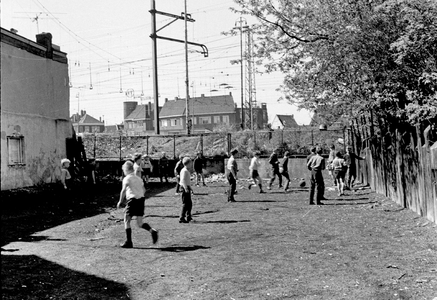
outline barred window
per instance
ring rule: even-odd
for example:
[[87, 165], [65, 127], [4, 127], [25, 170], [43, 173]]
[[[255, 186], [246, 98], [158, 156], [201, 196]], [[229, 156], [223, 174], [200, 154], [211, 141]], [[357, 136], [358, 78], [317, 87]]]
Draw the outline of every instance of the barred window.
[[9, 136], [7, 137], [8, 157], [9, 161], [9, 165], [20, 165], [24, 164], [24, 137], [22, 136]]

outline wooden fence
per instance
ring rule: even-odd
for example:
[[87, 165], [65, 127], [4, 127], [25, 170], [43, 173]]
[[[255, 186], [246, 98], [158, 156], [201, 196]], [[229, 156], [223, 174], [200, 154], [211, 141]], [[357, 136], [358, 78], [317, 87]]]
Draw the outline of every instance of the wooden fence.
[[422, 132], [418, 127], [408, 130], [395, 129], [393, 132], [381, 130], [379, 134], [367, 139], [362, 137], [354, 138], [356, 144], [358, 140], [361, 145], [354, 145], [356, 150], [366, 157], [365, 161], [360, 161], [359, 165], [358, 180], [369, 185], [374, 190], [392, 199], [404, 208], [408, 208], [431, 221], [437, 224], [437, 147], [435, 127], [429, 126]]

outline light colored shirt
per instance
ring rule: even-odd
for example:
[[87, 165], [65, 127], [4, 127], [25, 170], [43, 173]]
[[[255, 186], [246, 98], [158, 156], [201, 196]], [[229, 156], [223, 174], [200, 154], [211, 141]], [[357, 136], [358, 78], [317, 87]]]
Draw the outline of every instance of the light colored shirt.
[[238, 171], [238, 167], [235, 159], [233, 156], [231, 156], [228, 161], [227, 164], [227, 169], [230, 170], [234, 170], [234, 172], [237, 172]]
[[260, 165], [259, 159], [257, 157], [253, 157], [250, 164], [249, 169], [250, 170], [258, 170], [258, 168]]
[[336, 157], [333, 161], [332, 164], [333, 169], [339, 171], [341, 171], [342, 170], [344, 165], [345, 165], [345, 163], [344, 159]]
[[144, 197], [144, 184], [142, 179], [134, 174], [135, 173], [132, 173], [123, 178], [123, 185], [126, 186], [126, 199], [128, 200], [134, 198], [138, 199]]
[[191, 183], [191, 177], [190, 173], [186, 167], [185, 167], [181, 170], [180, 175], [180, 181], [179, 183], [186, 191], [189, 186], [190, 188]]
[[68, 170], [69, 169], [66, 169], [62, 168], [61, 171], [61, 180], [65, 180], [64, 181], [72, 178], [71, 177], [71, 176]]
[[317, 154], [310, 158], [307, 164], [308, 167], [315, 171], [320, 171], [325, 169], [325, 159], [321, 156]]
[[143, 170], [140, 164], [134, 163], [134, 167], [133, 165], [135, 175], [139, 177], [140, 177], [143, 175], [141, 174]]

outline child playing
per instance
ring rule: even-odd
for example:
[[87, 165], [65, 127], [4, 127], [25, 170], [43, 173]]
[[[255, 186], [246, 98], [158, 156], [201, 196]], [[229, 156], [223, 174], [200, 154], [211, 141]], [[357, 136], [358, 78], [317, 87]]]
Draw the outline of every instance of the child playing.
[[287, 181], [284, 188], [284, 191], [287, 192], [289, 187], [290, 182], [290, 178], [288, 170], [289, 152], [285, 150], [284, 157], [280, 160], [279, 165], [279, 172], [286, 180]]
[[196, 186], [199, 186], [200, 179], [202, 179], [203, 186], [206, 186], [205, 182], [205, 178], [203, 174], [203, 170], [205, 167], [205, 161], [201, 152], [198, 152], [196, 158], [195, 158], [193, 163], [194, 169], [196, 176]]
[[178, 223], [189, 223], [192, 219], [191, 213], [192, 205], [191, 195], [192, 191], [191, 186], [191, 181], [190, 183], [191, 178], [189, 170], [191, 167], [192, 162], [190, 158], [186, 157], [182, 161], [184, 167], [180, 173], [180, 180], [179, 184], [182, 189], [182, 195], [181, 193], [182, 201], [182, 210], [180, 219]]
[[175, 195], [179, 195], [180, 191], [180, 183], [179, 185], [180, 179], [180, 174], [184, 166], [183, 161], [184, 157], [181, 153], [181, 155], [179, 155], [179, 160], [176, 164], [174, 171], [174, 172], [176, 179], [177, 183], [176, 184], [176, 188]]
[[338, 190], [338, 196], [340, 196], [344, 195], [344, 187], [345, 171], [344, 173], [345, 166], [345, 162], [343, 158], [342, 157], [341, 152], [337, 152], [335, 158], [332, 162], [333, 172], [336, 183]]
[[133, 165], [135, 175], [139, 177], [140, 178], [142, 178], [142, 173], [143, 171], [141, 166], [142, 162], [142, 155], [139, 153], [135, 153], [133, 157], [134, 165], [134, 167]]
[[238, 155], [238, 150], [236, 149], [232, 149], [230, 155], [231, 153], [231, 156], [228, 161], [226, 166], [227, 178], [229, 185], [229, 189], [227, 193], [228, 197], [228, 202], [236, 202], [234, 196], [236, 192], [236, 188], [238, 177], [237, 179], [238, 167], [236, 160], [235, 160], [237, 153]]
[[250, 183], [248, 187], [249, 191], [251, 189], [252, 185], [258, 185], [260, 190], [259, 193], [265, 193], [262, 188], [262, 180], [259, 175], [258, 170], [258, 169], [260, 165], [259, 158], [261, 154], [258, 150], [254, 154], [254, 156], [251, 161], [249, 168], [251, 178], [253, 179], [253, 183]]
[[146, 185], [149, 181], [150, 176], [152, 172], [153, 167], [152, 166], [152, 162], [151, 164], [150, 158], [148, 155], [144, 155], [146, 156], [143, 156], [143, 167], [142, 165], [143, 171], [143, 173], [145, 180]]
[[70, 161], [70, 160], [65, 158], [61, 160], [61, 182], [64, 188], [64, 189], [68, 189], [70, 186], [71, 176], [68, 170], [69, 167], [71, 162]]
[[120, 246], [123, 248], [133, 248], [132, 237], [132, 233], [130, 223], [133, 216], [136, 216], [137, 226], [144, 229], [151, 233], [153, 243], [155, 244], [158, 239], [158, 233], [156, 229], [151, 228], [149, 224], [143, 222], [145, 194], [143, 180], [134, 174], [134, 167], [132, 162], [128, 161], [123, 164], [122, 169], [125, 176], [122, 183], [122, 188], [119, 201], [116, 208], [120, 208], [125, 201], [126, 203], [124, 218], [124, 222], [127, 240]]

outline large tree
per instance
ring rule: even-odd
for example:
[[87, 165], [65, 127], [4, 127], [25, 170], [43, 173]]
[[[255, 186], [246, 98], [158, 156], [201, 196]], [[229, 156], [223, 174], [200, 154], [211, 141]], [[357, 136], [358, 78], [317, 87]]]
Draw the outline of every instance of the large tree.
[[281, 70], [284, 74], [284, 84], [280, 87], [286, 100], [303, 108], [332, 115], [346, 115], [353, 119], [372, 110], [377, 117], [383, 118], [392, 124], [412, 124], [436, 122], [437, 110], [437, 2], [433, 0], [256, 0], [235, 0], [240, 6], [239, 12], [256, 16], [261, 22], [255, 29], [257, 40], [257, 55], [268, 71]]

